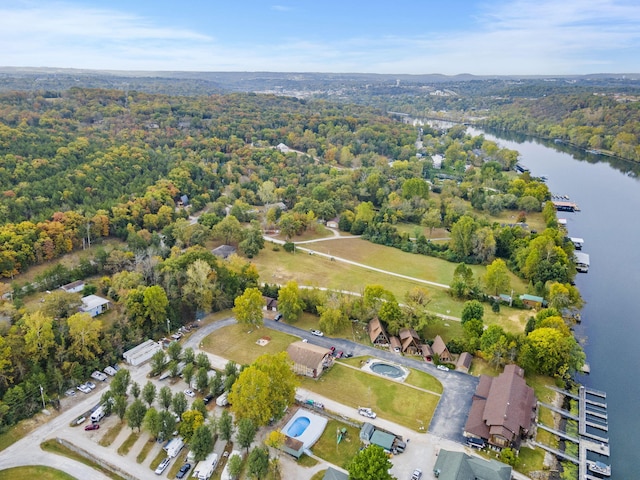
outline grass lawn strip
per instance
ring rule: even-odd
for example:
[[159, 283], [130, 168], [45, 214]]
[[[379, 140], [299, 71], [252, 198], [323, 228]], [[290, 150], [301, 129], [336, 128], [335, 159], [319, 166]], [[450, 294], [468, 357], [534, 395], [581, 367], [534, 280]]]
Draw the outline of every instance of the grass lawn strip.
[[40, 446], [43, 450], [72, 459], [90, 467], [104, 474], [114, 480], [124, 480], [124, 478], [81, 455], [52, 439], [44, 441]]
[[140, 432], [131, 432], [127, 439], [121, 444], [117, 451], [119, 455], [126, 456], [129, 452], [131, 448], [140, 437]]
[[36, 477], [39, 480], [76, 480], [74, 477], [64, 472], [45, 466], [21, 466], [0, 471], [0, 478], [7, 479], [9, 478], [13, 480], [31, 480]]
[[146, 460], [146, 458], [150, 451], [153, 447], [155, 443], [155, 440], [151, 439], [150, 439], [146, 442], [145, 442], [142, 448], [136, 458], [137, 463], [141, 464], [142, 463]]
[[160, 451], [152, 461], [150, 465], [150, 469], [155, 471], [155, 470], [164, 458], [168, 457], [167, 456], [166, 452], [164, 450], [160, 450]]
[[[175, 477], [179, 470], [184, 464], [186, 461], [189, 449], [184, 447], [170, 466], [167, 475], [168, 478], [175, 478]], [[187, 472], [190, 478], [192, 471]], [[195, 467], [194, 463], [191, 467]]]
[[100, 446], [107, 447], [111, 445], [125, 425], [125, 422], [119, 421], [104, 434], [101, 438], [99, 442], [98, 442]]
[[[397, 382], [404, 385], [409, 386], [433, 395], [441, 396], [443, 389], [441, 383], [436, 379], [426, 373], [409, 369], [410, 373], [405, 382]], [[351, 368], [357, 371], [384, 379], [387, 381], [391, 380], [381, 375], [375, 374], [375, 373], [363, 370], [356, 366], [343, 364], [338, 361], [334, 364], [347, 368]], [[427, 385], [427, 387], [433, 387], [433, 389], [423, 387], [415, 384], [415, 381]], [[408, 381], [415, 372], [414, 382]]]

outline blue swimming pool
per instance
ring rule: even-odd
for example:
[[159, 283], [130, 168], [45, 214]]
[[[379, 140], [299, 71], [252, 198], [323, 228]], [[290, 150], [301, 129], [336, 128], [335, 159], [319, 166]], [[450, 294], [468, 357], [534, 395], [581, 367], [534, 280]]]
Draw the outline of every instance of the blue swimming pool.
[[371, 370], [376, 373], [382, 375], [393, 378], [399, 378], [404, 376], [405, 372], [400, 368], [386, 363], [379, 362], [371, 365]]
[[289, 437], [298, 437], [304, 433], [310, 423], [310, 419], [306, 417], [300, 416], [294, 420], [294, 421], [289, 427], [286, 432]]

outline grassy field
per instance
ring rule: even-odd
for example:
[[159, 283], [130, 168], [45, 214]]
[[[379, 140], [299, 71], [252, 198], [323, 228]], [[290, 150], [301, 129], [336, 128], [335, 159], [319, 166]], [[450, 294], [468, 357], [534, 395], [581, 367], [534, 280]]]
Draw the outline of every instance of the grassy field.
[[117, 451], [119, 455], [126, 456], [132, 447], [140, 437], [140, 432], [132, 432], [127, 438], [120, 446]]
[[439, 396], [427, 393], [403, 384], [391, 381], [337, 364], [317, 380], [302, 378], [301, 387], [332, 399], [342, 404], [356, 408], [360, 406], [370, 407], [384, 418], [396, 423], [418, 431], [421, 424], [428, 425], [432, 417], [439, 400]]
[[[347, 464], [357, 453], [360, 447], [359, 433], [359, 429], [334, 420], [329, 421], [322, 435], [318, 441], [313, 447], [313, 454], [332, 464], [345, 468]], [[345, 436], [338, 445], [337, 441], [337, 431], [346, 428], [347, 432]]]
[[30, 480], [34, 478], [38, 478], [38, 480], [77, 480], [73, 477], [64, 472], [49, 467], [41, 466], [24, 466], [22, 467], [16, 467], [0, 471], [0, 479], [25, 480]]

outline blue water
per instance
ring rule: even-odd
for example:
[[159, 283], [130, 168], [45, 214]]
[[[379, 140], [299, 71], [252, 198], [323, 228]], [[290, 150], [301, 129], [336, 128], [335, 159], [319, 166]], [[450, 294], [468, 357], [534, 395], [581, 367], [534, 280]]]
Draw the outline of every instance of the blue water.
[[294, 421], [290, 426], [287, 431], [287, 435], [290, 437], [298, 437], [303, 434], [305, 430], [306, 430], [310, 423], [310, 419], [306, 417], [297, 417]]
[[370, 367], [372, 371], [378, 374], [386, 376], [393, 378], [398, 378], [403, 376], [404, 372], [400, 368], [384, 363], [375, 363]]

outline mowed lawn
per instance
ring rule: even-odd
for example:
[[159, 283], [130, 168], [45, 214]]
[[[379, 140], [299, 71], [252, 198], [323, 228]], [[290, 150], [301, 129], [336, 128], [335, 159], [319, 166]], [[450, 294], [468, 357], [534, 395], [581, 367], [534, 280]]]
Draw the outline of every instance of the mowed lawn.
[[0, 471], [0, 479], [25, 480], [30, 480], [36, 478], [40, 480], [76, 480], [74, 477], [64, 472], [45, 466], [24, 466], [20, 467], [16, 467]]
[[[345, 405], [354, 407], [367, 406], [372, 408], [385, 418], [396, 423], [415, 429], [420, 426], [420, 421], [428, 425], [434, 412], [440, 397], [418, 389], [373, 375], [337, 363], [318, 380], [314, 380], [301, 377], [301, 387], [327, 397]], [[285, 351], [288, 345], [299, 338], [280, 332], [262, 328], [248, 332], [246, 326], [237, 324], [225, 327], [210, 335], [203, 341], [203, 350], [223, 357], [240, 364], [250, 364], [261, 355], [267, 353], [272, 354]], [[411, 381], [427, 390], [442, 391], [442, 386], [435, 379], [429, 380], [426, 374], [417, 374]], [[260, 346], [255, 342], [266, 335], [271, 338], [270, 342], [264, 346]]]

